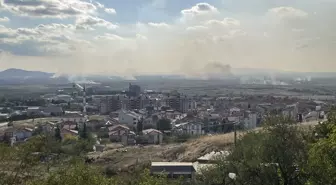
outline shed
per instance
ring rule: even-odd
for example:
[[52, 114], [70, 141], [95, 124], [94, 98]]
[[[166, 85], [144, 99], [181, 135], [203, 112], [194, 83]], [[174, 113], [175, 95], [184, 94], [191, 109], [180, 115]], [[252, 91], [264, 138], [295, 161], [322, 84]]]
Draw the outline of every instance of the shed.
[[166, 174], [168, 177], [169, 178], [177, 178], [181, 176], [185, 177], [186, 178], [193, 178], [195, 174], [195, 170], [196, 171], [193, 165], [193, 163], [185, 162], [152, 162], [151, 165], [151, 174], [154, 175]]

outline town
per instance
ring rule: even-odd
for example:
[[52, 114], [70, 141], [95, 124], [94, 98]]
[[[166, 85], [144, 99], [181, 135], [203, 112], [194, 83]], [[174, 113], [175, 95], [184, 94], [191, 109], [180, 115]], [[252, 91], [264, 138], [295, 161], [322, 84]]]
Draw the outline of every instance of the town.
[[[154, 153], [172, 147], [179, 147], [181, 143], [203, 137], [214, 137], [218, 135], [249, 131], [259, 128], [263, 123], [263, 118], [270, 113], [284, 116], [299, 124], [315, 125], [326, 119], [326, 115], [336, 100], [333, 96], [319, 95], [299, 97], [295, 96], [247, 95], [241, 94], [222, 96], [194, 95], [184, 94], [174, 90], [166, 92], [160, 92], [142, 88], [138, 85], [129, 82], [128, 88], [108, 94], [102, 91], [103, 87], [96, 85], [83, 85], [74, 82], [69, 88], [58, 89], [54, 94], [42, 94], [39, 98], [29, 99], [3, 99], [0, 106], [1, 115], [0, 136], [1, 141], [13, 146], [27, 141], [37, 133], [44, 133], [54, 135], [55, 131], [59, 132], [62, 140], [80, 136], [83, 131], [91, 134], [95, 140], [89, 155], [93, 159], [103, 155], [107, 151], [122, 152], [126, 155], [134, 155], [128, 151], [136, 148], [153, 147]], [[187, 175], [199, 169], [199, 165], [211, 160], [210, 156], [222, 154], [228, 151], [211, 151], [212, 147], [208, 146], [205, 151], [193, 153], [192, 161], [185, 162], [170, 160], [170, 164], [161, 158], [149, 157], [143, 154], [145, 159], [141, 159], [141, 155], [136, 157], [136, 161], [141, 160], [148, 160], [152, 162], [152, 170], [159, 172], [165, 166], [175, 166], [175, 170], [180, 167], [189, 166], [185, 172]]]

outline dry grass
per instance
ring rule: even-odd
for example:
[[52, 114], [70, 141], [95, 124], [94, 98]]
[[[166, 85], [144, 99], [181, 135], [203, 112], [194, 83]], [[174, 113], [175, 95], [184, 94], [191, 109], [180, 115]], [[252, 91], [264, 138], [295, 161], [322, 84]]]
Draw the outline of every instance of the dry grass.
[[[139, 164], [147, 164], [151, 161], [171, 161], [190, 162], [194, 162], [198, 158], [204, 155], [213, 151], [228, 150], [234, 143], [234, 133], [228, 133], [226, 134], [221, 134], [209, 136], [202, 136], [196, 139], [190, 140], [184, 143], [176, 144], [158, 145], [144, 146], [146, 147], [130, 146], [121, 148], [120, 149], [121, 145], [115, 145], [115, 144], [107, 146], [107, 150], [102, 153], [95, 153], [90, 155], [100, 158], [96, 162], [96, 164], [106, 167], [107, 166], [111, 166], [119, 171], [128, 171], [134, 167]], [[305, 128], [316, 124], [316, 122], [310, 122], [299, 125], [300, 127]], [[243, 136], [246, 132], [237, 132], [237, 138]], [[259, 131], [262, 129], [259, 128], [252, 131]], [[126, 152], [122, 152], [123, 148], [127, 150]]]
[[[198, 158], [206, 154], [215, 150], [221, 150], [228, 149], [234, 142], [234, 133], [227, 133], [229, 134], [224, 134], [209, 136], [203, 136], [199, 138], [183, 143], [178, 144], [158, 145], [153, 145], [141, 147], [137, 146], [120, 147], [120, 145], [116, 144], [108, 145], [106, 151], [101, 153], [99, 152], [91, 153], [90, 156], [97, 158], [94, 164], [104, 167], [110, 166], [118, 171], [128, 171], [135, 168], [135, 166], [140, 164], [142, 165], [150, 163], [152, 161], [173, 161], [190, 162], [194, 162]], [[237, 133], [238, 136], [244, 133]]]

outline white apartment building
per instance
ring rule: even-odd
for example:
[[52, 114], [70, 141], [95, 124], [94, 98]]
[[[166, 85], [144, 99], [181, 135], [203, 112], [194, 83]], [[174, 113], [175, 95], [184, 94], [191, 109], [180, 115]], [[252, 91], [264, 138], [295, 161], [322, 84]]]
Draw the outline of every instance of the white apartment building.
[[187, 123], [183, 123], [175, 125], [175, 131], [178, 133], [192, 135], [201, 135], [205, 134], [205, 132], [203, 128], [203, 124], [199, 122], [185, 122]]
[[256, 113], [248, 112], [247, 111], [246, 117], [245, 115], [243, 122], [244, 124], [244, 128], [248, 130], [251, 129], [255, 129], [257, 125], [257, 115]]
[[121, 124], [126, 124], [128, 126], [136, 126], [136, 125], [140, 120], [142, 116], [141, 115], [136, 113], [132, 111], [120, 110], [122, 111], [119, 111], [118, 119]]
[[286, 117], [287, 117], [293, 120], [297, 120], [298, 112], [298, 104], [292, 104], [294, 105], [289, 105], [285, 107], [285, 108], [282, 112], [283, 116]]

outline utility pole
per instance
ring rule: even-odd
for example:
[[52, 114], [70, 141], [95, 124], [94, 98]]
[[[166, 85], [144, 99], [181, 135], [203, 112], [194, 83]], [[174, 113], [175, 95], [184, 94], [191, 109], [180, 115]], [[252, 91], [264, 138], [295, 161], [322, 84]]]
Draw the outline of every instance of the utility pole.
[[234, 123], [234, 144], [236, 147], [237, 139], [237, 134], [236, 123]]

